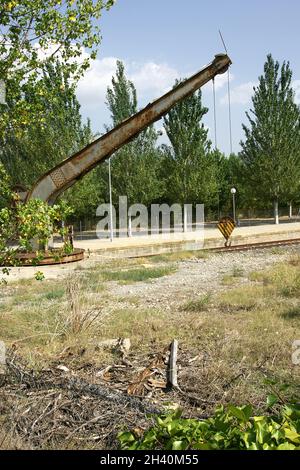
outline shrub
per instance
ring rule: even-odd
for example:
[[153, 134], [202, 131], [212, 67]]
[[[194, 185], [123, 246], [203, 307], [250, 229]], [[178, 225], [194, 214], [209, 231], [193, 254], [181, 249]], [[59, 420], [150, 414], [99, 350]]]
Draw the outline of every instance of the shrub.
[[[66, 228], [61, 227], [61, 221], [66, 219], [73, 211], [63, 202], [52, 206], [38, 199], [31, 200], [25, 204], [21, 202], [18, 195], [11, 190], [9, 184], [9, 179], [3, 167], [0, 164], [0, 184], [1, 188], [0, 209], [0, 266], [11, 266], [17, 264], [17, 256], [18, 251], [28, 252], [33, 251], [32, 242], [34, 239], [39, 246], [44, 251], [47, 247], [48, 243], [54, 232], [59, 232], [63, 238], [66, 234]], [[62, 252], [69, 252], [69, 247], [66, 243]], [[37, 252], [37, 258], [42, 256], [41, 252]]]
[[217, 409], [213, 417], [202, 421], [194, 419], [183, 419], [180, 412], [157, 418], [155, 425], [145, 432], [141, 438], [136, 437], [133, 432], [124, 432], [118, 435], [121, 448], [128, 450], [150, 450], [154, 449], [175, 450], [185, 450], [189, 449], [202, 450], [300, 450], [300, 405], [284, 405], [277, 416], [259, 416], [251, 417], [253, 412], [251, 405], [237, 407], [230, 405], [226, 408], [222, 407]]

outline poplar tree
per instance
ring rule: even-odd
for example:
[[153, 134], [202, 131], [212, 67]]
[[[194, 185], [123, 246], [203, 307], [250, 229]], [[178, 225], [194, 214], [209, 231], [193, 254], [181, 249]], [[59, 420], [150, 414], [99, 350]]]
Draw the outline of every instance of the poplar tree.
[[[208, 138], [208, 129], [204, 127], [203, 119], [209, 110], [202, 105], [202, 95], [200, 90], [189, 97], [178, 103], [174, 107], [164, 118], [164, 128], [172, 146], [165, 147], [168, 162], [168, 191], [173, 202], [186, 203], [204, 203], [208, 205], [213, 205], [217, 196], [217, 162], [211, 149], [211, 143]], [[175, 86], [180, 82], [177, 81]]]
[[[114, 154], [111, 161], [112, 169], [112, 188], [114, 204], [118, 203], [118, 196], [127, 196], [129, 204], [140, 203], [148, 205], [157, 199], [162, 192], [162, 186], [159, 181], [157, 175], [160, 161], [159, 152], [156, 147], [157, 133], [153, 126], [149, 126], [131, 142], [123, 147]], [[138, 108], [137, 93], [134, 84], [126, 77], [124, 64], [118, 60], [116, 74], [112, 79], [112, 85], [107, 90], [107, 105], [111, 114], [112, 125], [106, 129], [108, 130], [117, 125], [137, 112]]]
[[[12, 120], [0, 137], [0, 159], [10, 176], [14, 184], [20, 184], [30, 187], [37, 179], [54, 166], [92, 141], [93, 137], [89, 121], [83, 123], [80, 112], [80, 105], [76, 96], [76, 87], [68, 78], [63, 65], [58, 61], [54, 63], [48, 63], [45, 68], [38, 82], [34, 83], [29, 81], [23, 85], [22, 99], [30, 107], [37, 109], [40, 116], [40, 120], [26, 121], [20, 126]], [[8, 96], [6, 107], [9, 115], [14, 116], [16, 101]]]
[[249, 121], [248, 126], [242, 125], [245, 133], [245, 140], [241, 142], [242, 150], [241, 157], [244, 163], [248, 181], [254, 194], [268, 204], [273, 203], [275, 223], [279, 223], [278, 206], [280, 202], [293, 201], [299, 190], [300, 174], [300, 120], [299, 109], [294, 100], [294, 92], [292, 86], [292, 71], [288, 62], [284, 62], [281, 67], [278, 61], [274, 61], [272, 55], [268, 55], [264, 68], [264, 74], [260, 76], [258, 86], [254, 88], [254, 94], [252, 100], [253, 108], [246, 115]]

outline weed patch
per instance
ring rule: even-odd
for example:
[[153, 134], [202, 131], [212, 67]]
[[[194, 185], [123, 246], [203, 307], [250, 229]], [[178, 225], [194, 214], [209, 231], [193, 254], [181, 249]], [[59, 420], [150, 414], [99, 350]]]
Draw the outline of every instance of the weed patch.
[[127, 283], [144, 282], [152, 279], [156, 279], [162, 277], [172, 274], [177, 270], [174, 266], [164, 266], [166, 267], [148, 268], [145, 267], [141, 268], [136, 268], [128, 270], [112, 271], [103, 271], [101, 275], [104, 281], [119, 281], [123, 283]]
[[198, 299], [192, 300], [182, 306], [181, 309], [182, 310], [186, 312], [202, 312], [207, 310], [211, 300], [211, 296], [212, 295], [208, 294], [203, 296]]

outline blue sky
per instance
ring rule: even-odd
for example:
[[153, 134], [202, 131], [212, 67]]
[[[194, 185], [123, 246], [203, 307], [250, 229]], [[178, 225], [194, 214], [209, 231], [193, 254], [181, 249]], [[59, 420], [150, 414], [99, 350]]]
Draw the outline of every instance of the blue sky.
[[[110, 119], [105, 103], [106, 89], [114, 72], [117, 58], [124, 61], [128, 75], [137, 87], [140, 108], [171, 88], [176, 78], [186, 77], [196, 72], [213, 59], [215, 53], [223, 52], [223, 47], [218, 34], [218, 28], [222, 30], [233, 64], [231, 71], [232, 112], [233, 130], [233, 145], [236, 152], [239, 148], [239, 142], [243, 136], [242, 123], [246, 121], [245, 111], [251, 107], [251, 95], [253, 87], [262, 71], [266, 56], [270, 51], [278, 61], [289, 60], [294, 71], [294, 84], [297, 100], [300, 104], [300, 30], [299, 26], [300, 10], [300, 0], [253, 0], [249, 1], [237, 0], [216, 0], [212, 2], [197, 0], [117, 0], [115, 6], [108, 12], [103, 13], [100, 23], [103, 39], [97, 59], [79, 85], [78, 96], [81, 103], [83, 117], [91, 117], [93, 130], [103, 131], [103, 125], [109, 123]], [[223, 152], [229, 153], [228, 113], [226, 76], [222, 76], [217, 83], [218, 145]], [[213, 130], [212, 93], [212, 85], [207, 85], [203, 91], [203, 103], [211, 109], [204, 122], [209, 128]]]

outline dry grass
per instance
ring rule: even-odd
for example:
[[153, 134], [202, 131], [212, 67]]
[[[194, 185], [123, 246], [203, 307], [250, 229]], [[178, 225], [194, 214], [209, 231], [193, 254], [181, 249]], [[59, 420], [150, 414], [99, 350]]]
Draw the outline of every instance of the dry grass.
[[[12, 434], [9, 430], [5, 430], [3, 427], [1, 430], [0, 428], [0, 451], [3, 450], [28, 450], [29, 448], [27, 444], [18, 436]], [[2, 426], [1, 419], [1, 415], [0, 417], [0, 422]]]
[[183, 251], [171, 253], [168, 253], [160, 255], [155, 255], [148, 258], [148, 260], [154, 263], [163, 263], [178, 262], [187, 260], [192, 259], [208, 259], [210, 255], [209, 251], [206, 251], [200, 250], [198, 251]]
[[102, 328], [102, 332], [103, 337], [107, 338], [130, 337], [132, 345], [132, 351], [140, 352], [141, 354], [155, 352], [161, 348], [166, 347], [178, 333], [178, 329], [175, 324], [169, 323], [167, 314], [154, 309], [136, 308], [126, 309], [115, 310], [107, 319]]
[[[113, 260], [104, 270], [101, 265], [92, 269], [78, 271], [70, 277], [65, 279], [63, 284], [59, 281], [47, 281], [39, 282], [35, 280], [24, 281], [1, 287], [0, 318], [0, 338], [5, 341], [8, 347], [12, 347], [26, 358], [32, 367], [42, 367], [54, 358], [61, 355], [66, 349], [76, 364], [80, 364], [92, 358], [95, 363], [104, 360], [111, 362], [114, 358], [101, 351], [96, 352], [89, 347], [106, 338], [124, 336], [126, 331], [131, 338], [131, 329], [130, 316], [136, 317], [136, 323], [140, 322], [143, 329], [144, 311], [136, 312], [139, 299], [133, 296], [123, 299], [127, 304], [131, 305], [135, 312], [126, 314], [123, 308], [120, 312], [121, 318], [118, 322], [118, 305], [122, 303], [122, 299], [110, 303], [110, 297], [106, 290], [106, 281], [117, 280], [123, 283], [131, 283], [145, 281], [169, 275], [175, 271], [173, 265], [150, 267], [141, 265], [141, 260], [130, 260], [120, 263]], [[116, 271], [117, 264], [122, 264], [122, 269]], [[149, 320], [145, 319], [145, 329]], [[82, 358], [82, 351], [86, 352]], [[111, 322], [111, 317], [116, 319]]]
[[[76, 275], [65, 279], [63, 288], [60, 281], [46, 281], [42, 282], [32, 281], [21, 282], [13, 286], [7, 287], [7, 294], [1, 303], [0, 316], [0, 338], [5, 341], [8, 346], [21, 353], [33, 367], [42, 367], [66, 349], [80, 351], [93, 341], [101, 328], [101, 322], [105, 316], [103, 312], [103, 306], [106, 298], [103, 283], [99, 284], [98, 275], [88, 272], [83, 275]], [[101, 301], [95, 305], [95, 299], [101, 296]], [[93, 327], [97, 321], [97, 328]]]
[[[183, 396], [172, 397], [174, 401], [187, 408], [191, 414], [211, 411], [220, 403], [232, 402], [237, 404], [251, 402], [257, 410], [263, 410], [269, 389], [265, 382], [266, 378], [275, 378], [279, 384], [289, 383], [292, 387], [281, 394], [287, 397], [296, 391], [299, 397], [300, 369], [292, 364], [292, 343], [300, 337], [300, 257], [294, 257], [288, 262], [280, 264], [269, 270], [251, 273], [248, 278], [237, 265], [229, 274], [233, 283], [225, 286], [222, 282], [217, 292], [192, 298], [188, 302], [168, 310], [161, 308], [148, 308], [143, 301], [143, 296], [139, 294], [116, 297], [105, 280], [124, 280], [124, 272], [131, 282], [145, 281], [155, 274], [171, 275], [173, 267], [167, 260], [153, 267], [154, 260], [124, 260], [117, 269], [120, 260], [88, 270], [77, 272], [75, 278], [63, 283], [56, 281], [34, 281], [1, 287], [0, 318], [0, 337], [34, 368], [60, 362], [75, 370], [101, 369], [120, 360], [113, 351], [102, 351], [92, 347], [102, 340], [123, 337], [130, 337], [132, 345], [130, 360], [136, 361], [163, 350], [176, 337], [179, 342], [179, 382], [182, 389], [199, 400], [194, 403]], [[243, 284], [237, 285], [242, 276]]]
[[[214, 294], [200, 296], [183, 305], [178, 305], [178, 309], [171, 312], [145, 308], [141, 299], [137, 296], [131, 296], [115, 299], [112, 293], [106, 292], [103, 277], [124, 279], [124, 275], [137, 282], [156, 276], [168, 275], [173, 272], [173, 266], [141, 267], [139, 263], [129, 261], [129, 270], [122, 269], [118, 274], [114, 262], [104, 271], [102, 267], [77, 273], [74, 280], [69, 280], [62, 285], [57, 281], [45, 281], [41, 283], [32, 280], [1, 288], [3, 297], [0, 307], [0, 337], [31, 360], [38, 359], [48, 360], [66, 348], [82, 348], [99, 340], [120, 337], [130, 337], [137, 350], [141, 345], [150, 351], [154, 345], [165, 346], [172, 337], [177, 337], [185, 347], [206, 347], [210, 341], [212, 351], [216, 341], [211, 338], [224, 338], [228, 336], [228, 330], [232, 330], [228, 337], [235, 339], [228, 349], [228, 357], [236, 358], [236, 343], [240, 352], [246, 345], [251, 350], [250, 359], [262, 356], [275, 342], [278, 346], [276, 356], [280, 356], [279, 351], [285, 351], [286, 362], [290, 362], [291, 341], [296, 339], [299, 322], [300, 301], [297, 299], [300, 291], [300, 264], [293, 259], [291, 263], [282, 264], [268, 271], [251, 274], [247, 284]], [[243, 273], [237, 266], [230, 275], [237, 280]], [[241, 351], [237, 357], [245, 355]]]

